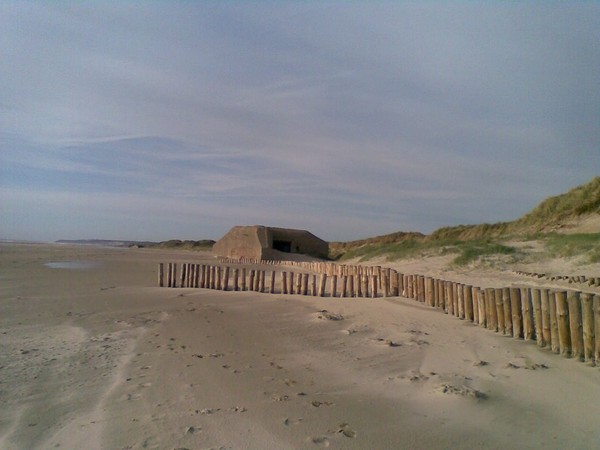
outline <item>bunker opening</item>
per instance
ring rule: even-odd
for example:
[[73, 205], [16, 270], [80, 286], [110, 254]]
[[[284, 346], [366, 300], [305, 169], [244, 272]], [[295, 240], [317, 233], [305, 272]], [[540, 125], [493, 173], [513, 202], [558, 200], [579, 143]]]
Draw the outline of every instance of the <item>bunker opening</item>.
[[292, 243], [291, 241], [279, 240], [274, 240], [273, 243], [273, 247], [274, 249], [282, 252], [291, 253], [292, 251]]

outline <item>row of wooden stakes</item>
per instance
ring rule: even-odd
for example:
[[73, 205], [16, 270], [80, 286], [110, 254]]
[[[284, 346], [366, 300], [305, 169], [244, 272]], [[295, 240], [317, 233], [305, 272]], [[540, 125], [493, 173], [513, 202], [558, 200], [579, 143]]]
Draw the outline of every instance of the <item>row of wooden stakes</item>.
[[600, 277], [593, 277], [582, 275], [568, 275], [564, 276], [558, 275], [549, 275], [549, 274], [533, 272], [515, 271], [516, 274], [530, 277], [534, 277], [540, 279], [544, 279], [552, 281], [558, 280], [562, 280], [566, 281], [570, 284], [574, 283], [585, 284], [589, 286], [600, 286]]
[[357, 274], [358, 275], [330, 276], [325, 273], [313, 273], [257, 269], [216, 265], [182, 263], [178, 272], [176, 263], [166, 263], [159, 263], [158, 274], [158, 283], [160, 287], [168, 287], [203, 288], [221, 290], [246, 291], [247, 290], [266, 293], [292, 294], [339, 297], [368, 297], [375, 298], [379, 296], [382, 285], [387, 287], [382, 292], [383, 296], [397, 296], [399, 291], [397, 282], [394, 290], [389, 290], [395, 283], [390, 283], [384, 275], [383, 285], [377, 275]]
[[243, 267], [182, 263], [178, 277], [176, 263], [160, 264], [158, 272], [159, 286], [204, 288], [221, 290], [250, 291], [281, 294], [292, 294], [346, 298], [351, 297], [390, 297], [400, 296], [416, 300], [458, 318], [470, 321], [486, 329], [517, 339], [536, 341], [539, 347], [547, 347], [554, 353], [600, 365], [600, 295], [572, 290], [562, 290], [526, 287], [483, 288], [421, 275], [400, 273], [392, 269], [375, 266], [332, 266], [333, 263], [307, 263], [299, 266], [314, 273], [257, 269]]

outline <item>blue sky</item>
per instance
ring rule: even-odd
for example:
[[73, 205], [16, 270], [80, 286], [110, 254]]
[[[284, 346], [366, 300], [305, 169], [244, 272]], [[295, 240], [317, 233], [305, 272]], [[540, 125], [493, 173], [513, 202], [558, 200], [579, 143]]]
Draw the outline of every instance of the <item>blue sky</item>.
[[446, 225], [503, 221], [518, 218], [547, 196], [559, 194], [600, 174], [600, 4], [595, 2], [320, 2], [316, 1], [142, 2], [6, 2], [0, 4], [0, 238], [43, 240], [86, 238], [157, 240], [219, 238], [234, 224], [260, 224], [308, 229], [327, 240], [350, 240], [402, 230], [428, 232]]

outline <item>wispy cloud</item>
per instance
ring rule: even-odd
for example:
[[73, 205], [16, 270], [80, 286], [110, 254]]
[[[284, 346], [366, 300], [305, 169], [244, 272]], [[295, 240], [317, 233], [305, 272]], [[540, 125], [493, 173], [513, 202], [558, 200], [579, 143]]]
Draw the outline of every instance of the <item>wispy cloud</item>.
[[38, 3], [6, 2], [0, 14], [2, 67], [0, 71], [0, 187], [2, 191], [2, 235], [18, 238], [75, 237], [88, 224], [98, 237], [121, 238], [218, 237], [236, 223], [263, 223], [307, 228], [330, 239], [348, 239], [405, 229], [430, 230], [447, 224], [507, 220], [520, 216], [543, 198], [584, 182], [600, 172], [600, 90], [596, 89], [600, 73], [600, 10], [597, 4], [491, 4], [298, 2], [262, 3]]

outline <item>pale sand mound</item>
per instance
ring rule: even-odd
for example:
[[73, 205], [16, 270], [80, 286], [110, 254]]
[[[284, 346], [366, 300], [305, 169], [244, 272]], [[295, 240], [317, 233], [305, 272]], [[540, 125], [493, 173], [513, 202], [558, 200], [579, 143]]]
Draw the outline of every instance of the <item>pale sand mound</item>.
[[[154, 287], [157, 262], [200, 258], [198, 253], [177, 254], [150, 250], [111, 250], [82, 247], [1, 246], [0, 257], [2, 279], [0, 329], [0, 447], [4, 449], [86, 449], [323, 448], [523, 448], [594, 449], [600, 440], [600, 371], [540, 350], [532, 344], [497, 335], [405, 299], [331, 299]], [[96, 268], [78, 271], [46, 268], [43, 262], [76, 259], [99, 262]]]

